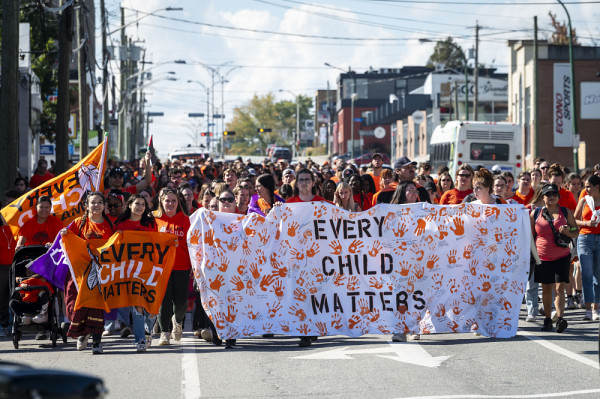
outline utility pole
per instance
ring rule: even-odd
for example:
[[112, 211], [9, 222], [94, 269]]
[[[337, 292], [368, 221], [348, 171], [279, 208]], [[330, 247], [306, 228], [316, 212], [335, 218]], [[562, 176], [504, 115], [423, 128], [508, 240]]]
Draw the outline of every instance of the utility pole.
[[474, 99], [473, 120], [476, 121], [478, 120], [478, 76], [479, 72], [478, 67], [478, 59], [479, 37], [479, 30], [480, 26], [478, 25], [478, 21], [476, 21], [475, 34], [475, 49], [474, 80]]
[[85, 33], [85, 28], [83, 4], [80, 2], [76, 15], [77, 27], [77, 42], [79, 49], [77, 53], [78, 65], [78, 93], [79, 115], [80, 137], [80, 159], [82, 159], [88, 154], [89, 128], [88, 88], [86, 75], [87, 39]]
[[[108, 93], [108, 66], [109, 58], [107, 46], [107, 26], [108, 24], [105, 6], [105, 0], [100, 0], [100, 7], [102, 28], [102, 82], [103, 104], [103, 132], [110, 132], [109, 100]], [[98, 131], [98, 145], [101, 145], [102, 135]]]
[[538, 155], [538, 37], [538, 33], [537, 16], [534, 16], [534, 37], [533, 60], [533, 73], [534, 77], [533, 96], [532, 102], [533, 106], [533, 114], [534, 118], [533, 125], [533, 132], [532, 136], [534, 137], [533, 156], [532, 158], [535, 159]]
[[57, 103], [56, 134], [56, 156], [55, 175], [65, 172], [68, 168], [68, 127], [70, 116], [70, 99], [69, 92], [70, 66], [72, 50], [72, 38], [73, 32], [72, 17], [73, 5], [64, 9], [61, 15], [59, 30], [59, 37], [58, 72], [57, 70], [58, 87], [57, 92], [58, 96]]
[[[126, 79], [126, 71], [127, 61], [120, 56], [120, 87], [121, 93], [119, 106], [120, 110], [118, 117], [118, 154], [121, 159], [125, 159], [126, 153], [127, 134], [126, 133], [126, 120], [128, 103], [127, 94], [128, 91], [126, 87], [127, 82]], [[127, 46], [127, 39], [124, 27], [121, 31], [120, 53], [123, 54], [122, 48]], [[121, 26], [125, 27], [125, 13], [124, 8], [121, 7]]]
[[11, 0], [2, 0], [2, 16], [1, 25], [2, 33], [1, 68], [2, 72], [1, 77], [0, 117], [0, 168], [3, 174], [3, 179], [0, 179], [0, 193], [4, 193], [7, 189], [13, 188], [13, 183], [17, 175], [17, 171], [19, 148], [18, 105], [18, 89], [19, 75], [18, 62], [19, 40], [19, 1]]

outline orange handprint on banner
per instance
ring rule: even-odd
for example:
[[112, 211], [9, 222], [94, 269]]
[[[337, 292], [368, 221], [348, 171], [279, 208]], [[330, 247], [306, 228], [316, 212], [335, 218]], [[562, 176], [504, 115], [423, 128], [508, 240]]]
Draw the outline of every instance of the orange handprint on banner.
[[372, 312], [371, 311], [367, 317], [372, 323], [376, 322], [380, 317], [380, 313], [378, 309], [374, 309]]
[[371, 277], [369, 280], [369, 286], [376, 289], [380, 289], [383, 287], [384, 283], [382, 278]]
[[198, 230], [194, 230], [191, 237], [190, 238], [190, 244], [195, 245], [197, 245], [199, 242], [199, 237], [201, 232]]
[[259, 238], [260, 240], [263, 245], [266, 245], [269, 239], [268, 232], [267, 228], [263, 229], [259, 232]]
[[229, 260], [224, 256], [223, 255], [220, 259], [220, 265], [218, 266], [218, 270], [224, 273], [225, 272], [226, 272], [229, 266]]
[[454, 320], [453, 322], [452, 320], [448, 322], [447, 325], [454, 333], [459, 332], [457, 331], [458, 325]]
[[437, 310], [435, 314], [435, 316], [440, 317], [444, 317], [445, 315], [445, 304], [441, 303], [442, 304], [438, 304]]
[[512, 309], [512, 305], [511, 304], [505, 297], [501, 297], [499, 301], [500, 307], [501, 305], [504, 310], [508, 310]]
[[372, 248], [368, 252], [368, 254], [372, 257], [373, 257], [377, 256], [383, 247], [382, 246], [381, 244], [377, 239], [374, 243]]
[[456, 236], [460, 236], [464, 234], [464, 222], [461, 218], [457, 217], [454, 217], [453, 221], [454, 225], [450, 227], [450, 229]]
[[494, 230], [494, 237], [497, 243], [498, 243], [502, 240], [503, 236], [503, 233], [501, 228], [497, 227]]
[[348, 248], [348, 251], [353, 254], [357, 253], [359, 251], [363, 248], [363, 244], [360, 240], [356, 239], [355, 238]]
[[222, 275], [218, 275], [213, 281], [210, 281], [209, 287], [214, 290], [219, 291], [220, 291], [221, 286], [223, 285], [224, 279]]
[[483, 292], [487, 292], [491, 289], [491, 285], [489, 281], [489, 276], [485, 274], [481, 274], [479, 277], [479, 282], [480, 280], [481, 286], [477, 288]]
[[474, 305], [476, 302], [476, 300], [472, 292], [463, 292], [461, 295], [461, 299], [466, 303], [470, 305]]
[[284, 322], [280, 323], [280, 324], [282, 331], [287, 332], [289, 332], [289, 324]]
[[307, 287], [309, 291], [311, 294], [315, 294], [318, 290], [313, 281], [309, 281], [307, 284]]
[[507, 272], [512, 265], [512, 263], [511, 259], [503, 259], [503, 260], [500, 267], [502, 272], [505, 273]]
[[303, 252], [299, 251], [294, 248], [293, 247], [290, 251], [290, 253], [295, 259], [300, 260], [304, 259], [304, 255], [305, 256]]
[[248, 280], [246, 283], [246, 293], [251, 296], [255, 295], [255, 291], [253, 287], [253, 282], [252, 280]]
[[248, 304], [245, 309], [247, 317], [252, 320], [256, 319], [257, 317], [257, 313], [254, 312], [253, 306], [252, 304]]
[[226, 317], [225, 315], [225, 320], [231, 323], [232, 323], [235, 321], [237, 313], [237, 309], [234, 306], [230, 305], [228, 307], [228, 313]]
[[348, 320], [349, 328], [352, 329], [358, 324], [362, 321], [358, 315], [352, 315], [352, 317]]
[[365, 298], [361, 298], [358, 302], [359, 313], [363, 316], [369, 313], [370, 311], [367, 300]]
[[415, 276], [410, 276], [407, 282], [407, 287], [406, 291], [409, 293], [413, 293], [415, 288], [414, 285], [414, 284], [416, 280]]
[[259, 264], [262, 265], [266, 262], [266, 256], [265, 258], [264, 253], [262, 250], [258, 249], [256, 252], [256, 257], [258, 261]]
[[396, 230], [396, 228], [392, 228], [393, 234], [394, 232], [395, 237], [401, 238], [404, 237], [404, 236], [407, 231], [407, 225], [404, 223], [400, 224]]
[[474, 259], [470, 261], [469, 266], [470, 275], [475, 276], [477, 275], [477, 270], [479, 262], [475, 259]]
[[276, 295], [277, 296], [281, 298], [282, 297], [284, 293], [283, 292], [281, 280], [277, 280], [274, 286], [274, 292]]
[[332, 316], [331, 326], [336, 329], [341, 329], [343, 325], [342, 324], [342, 320], [341, 316], [337, 313], [334, 313], [333, 318]]
[[324, 281], [324, 277], [322, 273], [321, 273], [317, 270], [313, 270], [311, 273], [315, 276], [316, 282], [322, 282]]
[[473, 248], [472, 245], [467, 245], [464, 250], [463, 255], [464, 258], [467, 259], [471, 259], [471, 256]]
[[259, 269], [258, 269], [257, 265], [253, 263], [254, 264], [251, 264], [249, 271], [250, 269], [251, 274], [254, 279], [258, 279], [259, 278], [261, 274], [260, 275], [261, 270]]
[[437, 255], [433, 254], [434, 255], [430, 255], [426, 264], [426, 265], [428, 269], [432, 269], [436, 267], [437, 266], [436, 264], [439, 259], [439, 258]]
[[260, 287], [262, 291], [267, 291], [268, 286], [274, 281], [274, 276], [272, 275], [264, 275], [260, 283]]
[[249, 227], [246, 227], [245, 230], [245, 234], [250, 237], [254, 237], [255, 233], [255, 230]]
[[233, 227], [230, 225], [224, 225], [223, 228], [223, 232], [226, 234], [231, 234], [233, 231]]
[[294, 316], [298, 317], [299, 321], [303, 321], [306, 317], [304, 310], [295, 306], [291, 306], [290, 309], [289, 314]]
[[404, 277], [408, 276], [410, 270], [410, 266], [408, 262], [406, 261], [401, 261], [399, 262], [400, 270], [400, 275]]
[[293, 293], [294, 295], [294, 299], [303, 302], [305, 301], [307, 297], [304, 290], [300, 288], [296, 288]]
[[416, 247], [411, 249], [415, 254], [415, 260], [420, 262], [423, 258], [425, 253], [424, 250], [418, 247]]
[[327, 326], [325, 323], [321, 322], [316, 322], [315, 325], [317, 328], [319, 335], [323, 336], [327, 335]]
[[307, 257], [311, 258], [315, 256], [316, 254], [320, 249], [319, 245], [317, 243], [313, 243], [310, 248], [306, 253]]
[[225, 318], [222, 312], [216, 312], [215, 317], [214, 323], [217, 329], [224, 329], [225, 327], [225, 323], [224, 325]]
[[204, 243], [210, 246], [214, 245], [214, 231], [211, 229], [204, 234]]
[[456, 293], [458, 290], [459, 286], [456, 281], [457, 280], [453, 278], [449, 280], [449, 289], [450, 293]]
[[273, 267], [273, 275], [278, 276], [283, 278], [287, 276], [288, 271], [287, 267], [283, 267], [275, 266], [277, 267]]
[[277, 302], [272, 305], [269, 303], [267, 303], [267, 305], [269, 316], [270, 318], [274, 318], [282, 307], [282, 304], [279, 302]]
[[349, 291], [353, 291], [356, 290], [359, 283], [359, 281], [357, 277], [355, 276], [351, 276], [348, 281], [347, 288]]
[[485, 216], [490, 217], [495, 216], [496, 218], [498, 217], [500, 212], [499, 208], [495, 207], [487, 207], [485, 211]]
[[292, 222], [289, 226], [287, 231], [287, 235], [290, 237], [295, 237], [296, 233], [296, 231], [299, 227], [299, 224], [296, 222]]
[[345, 283], [345, 276], [341, 274], [335, 273], [334, 274], [333, 284], [336, 286], [343, 286]]
[[321, 206], [320, 208], [316, 208], [314, 214], [314, 215], [316, 218], [320, 218], [326, 213], [327, 207], [325, 206]]
[[432, 281], [437, 288], [441, 288], [442, 284], [442, 276], [438, 273], [434, 273], [432, 276]]
[[419, 236], [425, 232], [426, 225], [426, 221], [422, 219], [418, 219], [417, 222], [417, 226], [414, 232], [415, 236]]
[[339, 241], [338, 240], [334, 240], [328, 245], [332, 248], [333, 252], [330, 254], [334, 255], [338, 255], [341, 254], [342, 250], [342, 247]]
[[516, 222], [517, 218], [517, 216], [514, 210], [512, 209], [508, 209], [506, 212], [507, 217], [510, 222]]
[[296, 280], [296, 284], [300, 286], [303, 286], [306, 281], [307, 273], [306, 271], [302, 271], [298, 276]]
[[514, 250], [513, 243], [512, 239], [510, 242], [505, 244], [505, 251], [508, 256], [513, 256], [517, 253]]
[[447, 255], [449, 265], [450, 264], [455, 264], [456, 262], [456, 257], [457, 251], [455, 250], [451, 250]]
[[244, 283], [240, 278], [239, 276], [234, 276], [230, 281], [230, 282], [236, 286], [233, 288], [232, 289], [236, 291], [241, 291], [245, 288], [245, 284]]
[[250, 255], [249, 242], [246, 240], [245, 240], [242, 245], [243, 254], [247, 256]]
[[439, 240], [443, 240], [447, 235], [448, 237], [448, 233], [445, 225], [439, 225], [438, 228], [438, 234], [439, 232], [438, 238]]
[[228, 250], [233, 252], [237, 248], [239, 240], [239, 238], [237, 237], [233, 237], [231, 241], [232, 242], [228, 244], [226, 243]]
[[301, 324], [297, 330], [300, 334], [304, 335], [308, 335], [308, 332], [311, 331], [307, 324]]
[[481, 213], [474, 208], [476, 207], [471, 206], [467, 206], [467, 207], [465, 211], [466, 214], [474, 218], [476, 218], [480, 217]]

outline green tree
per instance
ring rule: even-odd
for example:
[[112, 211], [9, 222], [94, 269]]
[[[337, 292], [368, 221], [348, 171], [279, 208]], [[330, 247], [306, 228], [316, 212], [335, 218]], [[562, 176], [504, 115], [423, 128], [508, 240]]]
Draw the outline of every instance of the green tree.
[[461, 47], [454, 42], [452, 37], [448, 37], [447, 39], [438, 41], [431, 56], [429, 58], [426, 65], [429, 67], [433, 67], [437, 64], [444, 65], [445, 68], [455, 69], [459, 69], [463, 67], [465, 58], [465, 55]]
[[[264, 154], [267, 147], [271, 144], [289, 147], [292, 143], [292, 133], [296, 128], [296, 101], [282, 101], [276, 102], [273, 93], [262, 96], [255, 95], [247, 104], [235, 108], [232, 121], [227, 124], [227, 130], [235, 131], [237, 135], [226, 138], [231, 146], [228, 153], [244, 155], [251, 155]], [[299, 96], [301, 131], [305, 120], [311, 118], [310, 113], [312, 106], [312, 98], [305, 96]], [[270, 128], [272, 132], [256, 133], [258, 128]]]

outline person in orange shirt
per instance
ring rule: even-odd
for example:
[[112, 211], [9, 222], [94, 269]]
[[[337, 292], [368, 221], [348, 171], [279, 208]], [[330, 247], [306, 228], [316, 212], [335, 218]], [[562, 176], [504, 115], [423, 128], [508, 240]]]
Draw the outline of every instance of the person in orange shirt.
[[519, 173], [517, 180], [518, 182], [518, 188], [514, 195], [511, 199], [515, 200], [519, 204], [525, 205], [529, 204], [534, 195], [534, 191], [531, 187], [531, 172], [523, 171]]
[[[10, 297], [9, 282], [11, 266], [15, 251], [16, 245], [13, 234], [8, 224], [2, 215], [0, 213], [0, 218], [2, 234], [0, 234], [0, 337], [8, 336], [9, 332], [8, 328], [9, 324], [9, 301]], [[0, 203], [0, 208], [2, 208], [2, 203]]]
[[48, 164], [45, 159], [41, 159], [38, 161], [38, 165], [35, 172], [31, 177], [29, 183], [29, 187], [33, 189], [55, 177], [54, 174], [50, 173], [47, 169]]
[[63, 225], [59, 218], [51, 215], [52, 209], [52, 204], [50, 196], [42, 196], [38, 198], [36, 206], [36, 211], [33, 217], [23, 224], [17, 235], [18, 237], [16, 248], [23, 246], [38, 245], [44, 245], [51, 244], [54, 240], [56, 236], [63, 227]]
[[373, 171], [369, 173], [368, 173], [373, 179], [375, 183], [375, 187], [378, 189], [380, 188], [380, 184], [381, 174], [383, 170], [382, 166], [383, 164], [383, 158], [381, 154], [379, 153], [374, 153], [372, 158], [371, 167]]
[[182, 337], [182, 325], [187, 309], [187, 301], [189, 280], [191, 269], [191, 264], [186, 239], [190, 225], [190, 221], [183, 211], [178, 194], [173, 190], [164, 187], [159, 194], [159, 207], [155, 214], [158, 231], [175, 235], [180, 241], [177, 247], [175, 260], [160, 310], [158, 318], [161, 333], [159, 345], [170, 345], [171, 334], [177, 343]]
[[577, 206], [577, 202], [574, 197], [573, 194], [562, 186], [564, 179], [564, 172], [560, 164], [553, 164], [550, 168], [548, 172], [549, 182], [559, 187], [559, 200], [558, 205], [566, 208], [574, 212]]
[[471, 166], [467, 164], [463, 164], [457, 169], [456, 178], [456, 188], [446, 191], [442, 196], [439, 203], [441, 205], [451, 205], [460, 204], [467, 196], [473, 192], [472, 187], [472, 181], [474, 172]]

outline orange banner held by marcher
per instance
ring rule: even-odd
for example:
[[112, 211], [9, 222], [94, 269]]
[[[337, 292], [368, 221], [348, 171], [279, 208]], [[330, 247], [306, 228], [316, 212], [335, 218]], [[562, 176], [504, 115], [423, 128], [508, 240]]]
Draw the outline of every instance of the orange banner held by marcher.
[[52, 201], [52, 214], [60, 219], [65, 227], [73, 220], [83, 215], [84, 208], [82, 200], [87, 192], [96, 191], [103, 191], [103, 177], [105, 170], [105, 156], [106, 138], [103, 143], [97, 147], [89, 154], [72, 168], [60, 175], [55, 177], [23, 195], [2, 209], [1, 212], [14, 234], [16, 235], [25, 222], [34, 216], [38, 198], [42, 196], [49, 196]]
[[62, 238], [63, 249], [69, 262], [72, 274], [79, 292], [74, 309], [87, 307], [107, 310], [132, 306], [141, 306], [151, 314], [158, 314], [175, 259], [175, 247], [177, 239], [174, 235], [164, 233], [128, 231], [115, 233], [104, 245], [96, 250], [88, 246], [86, 242], [69, 231]]

